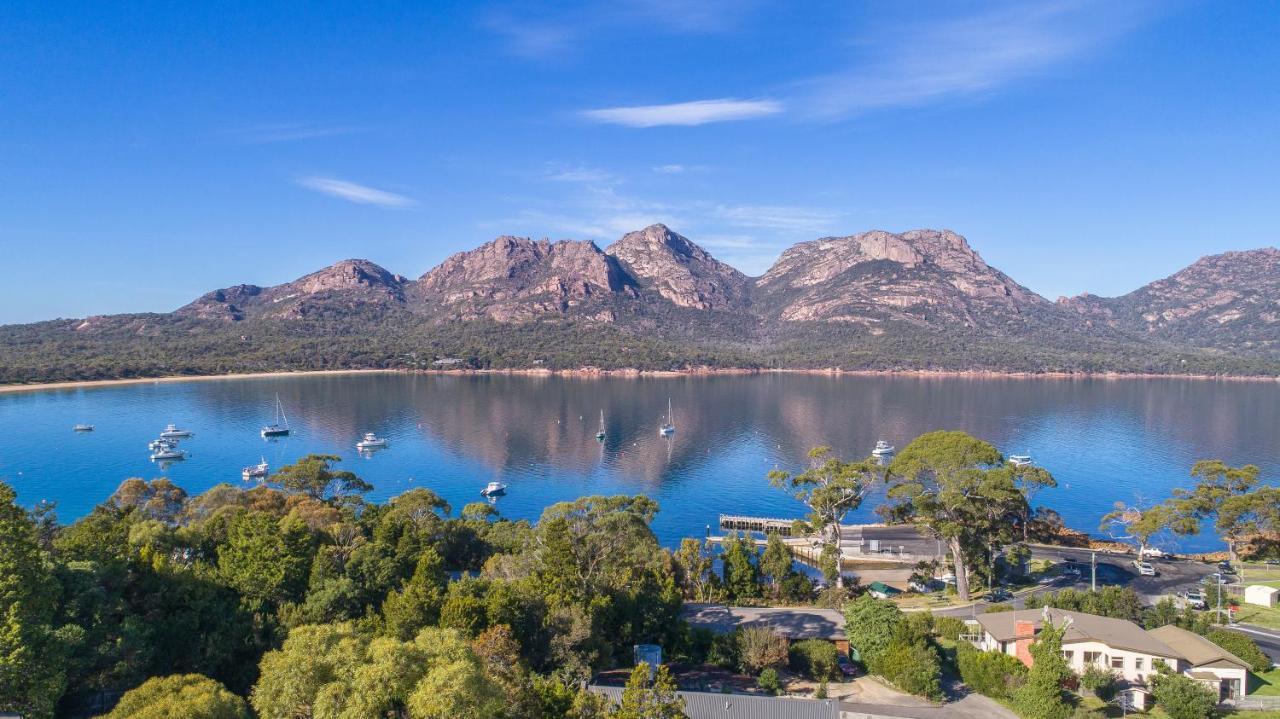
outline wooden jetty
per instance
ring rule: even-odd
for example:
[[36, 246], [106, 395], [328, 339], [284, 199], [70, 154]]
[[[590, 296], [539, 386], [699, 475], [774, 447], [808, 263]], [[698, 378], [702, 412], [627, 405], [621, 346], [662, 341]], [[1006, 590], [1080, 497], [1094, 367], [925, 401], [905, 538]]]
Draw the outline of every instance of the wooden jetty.
[[719, 525], [722, 529], [739, 531], [770, 532], [776, 532], [783, 536], [790, 536], [793, 525], [798, 519], [766, 517], [757, 517], [741, 515], [723, 515], [719, 515]]

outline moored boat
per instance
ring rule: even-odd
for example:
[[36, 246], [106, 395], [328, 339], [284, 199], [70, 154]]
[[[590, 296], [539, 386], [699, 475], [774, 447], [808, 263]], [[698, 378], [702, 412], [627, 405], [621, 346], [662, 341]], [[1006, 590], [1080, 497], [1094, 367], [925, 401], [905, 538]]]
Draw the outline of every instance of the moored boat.
[[190, 430], [180, 429], [173, 423], [167, 425], [165, 429], [158, 435], [163, 439], [169, 439], [188, 438], [193, 436], [193, 434]]
[[364, 434], [362, 439], [356, 443], [357, 450], [372, 450], [385, 448], [389, 445], [388, 441], [384, 438], [377, 437], [375, 433], [369, 432]]
[[507, 485], [497, 481], [490, 481], [487, 485], [481, 492], [481, 496], [497, 496], [505, 494], [507, 487]]
[[890, 445], [885, 440], [878, 440], [872, 451], [872, 456], [880, 457], [893, 454], [896, 450], [894, 446]]
[[264, 457], [259, 464], [242, 469], [242, 479], [245, 480], [265, 478], [269, 473], [269, 466]]
[[674, 423], [674, 418], [671, 400], [669, 397], [669, 407], [667, 416], [665, 422], [660, 427], [659, 432], [661, 436], [668, 436], [673, 434], [676, 430]]
[[260, 434], [264, 438], [288, 436], [290, 432], [287, 419], [283, 411], [283, 407], [278, 394], [276, 396], [276, 420], [271, 424], [266, 425], [261, 429]]
[[91, 432], [95, 429], [94, 425], [88, 424], [77, 424], [73, 426], [73, 431], [78, 432]]

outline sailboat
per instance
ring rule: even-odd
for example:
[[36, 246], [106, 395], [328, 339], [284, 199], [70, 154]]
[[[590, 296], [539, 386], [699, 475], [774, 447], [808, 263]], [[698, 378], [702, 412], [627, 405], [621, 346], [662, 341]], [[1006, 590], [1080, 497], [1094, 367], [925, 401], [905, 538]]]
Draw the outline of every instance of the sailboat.
[[669, 436], [675, 432], [674, 418], [671, 401], [669, 397], [669, 408], [666, 420], [659, 430], [661, 436]]
[[600, 427], [598, 431], [595, 435], [595, 439], [602, 441], [605, 439], [606, 435], [604, 413], [601, 409], [600, 418]]
[[275, 422], [265, 426], [261, 429], [261, 436], [265, 438], [287, 436], [291, 433], [288, 425], [278, 393], [276, 395], [276, 408], [277, 412]]

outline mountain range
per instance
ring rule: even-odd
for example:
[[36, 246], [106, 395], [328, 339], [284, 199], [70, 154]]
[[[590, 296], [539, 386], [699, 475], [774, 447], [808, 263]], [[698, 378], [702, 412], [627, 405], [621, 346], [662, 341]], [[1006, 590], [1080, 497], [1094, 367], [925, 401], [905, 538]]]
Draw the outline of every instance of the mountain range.
[[1171, 374], [1280, 374], [1280, 250], [1271, 248], [1205, 257], [1180, 272], [1114, 299], [1087, 295], [1050, 302], [986, 263], [961, 235], [947, 230], [877, 231], [806, 241], [790, 248], [760, 277], [750, 278], [660, 223], [625, 235], [602, 250], [594, 242], [502, 236], [476, 249], [456, 254], [414, 280], [363, 259], [349, 259], [279, 286], [238, 285], [210, 292], [173, 312], [103, 316], [0, 327], [0, 381], [15, 382], [262, 370], [368, 367], [683, 369], [693, 367], [981, 370], [1035, 372], [1125, 372]]

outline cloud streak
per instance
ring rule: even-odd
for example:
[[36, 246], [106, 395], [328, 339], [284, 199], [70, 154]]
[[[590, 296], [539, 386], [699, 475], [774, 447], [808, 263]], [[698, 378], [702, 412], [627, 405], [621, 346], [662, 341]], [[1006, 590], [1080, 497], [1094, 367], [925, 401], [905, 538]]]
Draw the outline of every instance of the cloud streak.
[[867, 62], [797, 83], [798, 95], [794, 102], [808, 115], [820, 118], [837, 118], [877, 109], [914, 106], [985, 93], [1041, 72], [1051, 66], [1078, 55], [1136, 26], [1148, 11], [1142, 2], [1104, 4], [1095, 0], [1061, 0], [1045, 3], [1019, 3], [996, 7], [983, 13], [894, 29], [882, 28], [857, 45], [866, 52]]
[[416, 205], [415, 201], [405, 196], [352, 182], [329, 177], [309, 176], [296, 180], [296, 184], [319, 193], [354, 203], [372, 205], [389, 208], [403, 208]]
[[640, 128], [663, 126], [695, 126], [712, 123], [753, 119], [781, 113], [784, 108], [782, 103], [767, 99], [747, 100], [731, 98], [720, 98], [669, 104], [637, 106], [623, 106], [582, 111], [583, 117], [594, 122]]
[[301, 141], [353, 134], [363, 131], [359, 128], [351, 127], [314, 125], [303, 123], [272, 123], [251, 126], [232, 130], [226, 133], [240, 143], [252, 145]]

